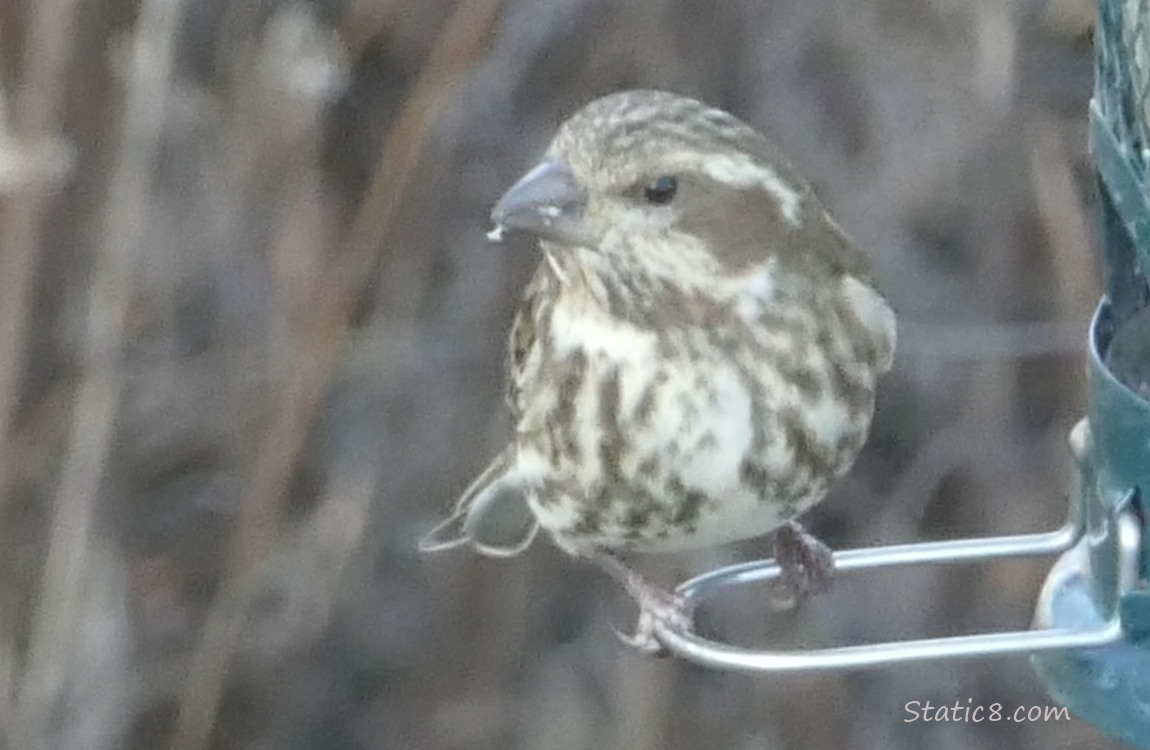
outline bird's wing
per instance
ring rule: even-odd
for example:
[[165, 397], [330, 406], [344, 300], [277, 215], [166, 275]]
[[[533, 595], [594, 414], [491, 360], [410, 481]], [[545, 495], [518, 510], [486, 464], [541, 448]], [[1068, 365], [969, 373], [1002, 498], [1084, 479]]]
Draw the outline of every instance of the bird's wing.
[[437, 552], [467, 544], [482, 554], [495, 557], [509, 557], [520, 553], [530, 545], [538, 531], [538, 523], [528, 505], [524, 488], [513, 467], [514, 459], [513, 447], [508, 445], [464, 492], [458, 501], [451, 516], [433, 529], [420, 540], [418, 547], [421, 552]]

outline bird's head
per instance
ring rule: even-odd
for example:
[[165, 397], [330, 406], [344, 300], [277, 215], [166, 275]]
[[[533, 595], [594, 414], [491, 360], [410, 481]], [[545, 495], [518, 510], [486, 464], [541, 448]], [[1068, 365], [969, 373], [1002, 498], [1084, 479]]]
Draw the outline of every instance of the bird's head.
[[584, 248], [632, 268], [709, 276], [737, 274], [772, 259], [801, 266], [850, 266], [859, 260], [828, 218], [817, 198], [768, 140], [734, 116], [689, 98], [656, 91], [627, 91], [595, 100], [571, 117], [560, 128], [542, 160], [502, 196], [491, 216], [497, 227], [533, 233], [554, 247]]

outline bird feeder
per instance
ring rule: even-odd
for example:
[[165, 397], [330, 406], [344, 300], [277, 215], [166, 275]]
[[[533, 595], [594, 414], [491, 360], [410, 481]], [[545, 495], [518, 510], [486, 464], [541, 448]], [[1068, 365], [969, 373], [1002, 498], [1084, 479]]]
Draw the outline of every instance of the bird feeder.
[[[1067, 519], [1059, 529], [1037, 533], [847, 550], [834, 555], [839, 574], [880, 567], [974, 562], [1043, 555], [1057, 557], [1037, 598], [1033, 628], [1026, 630], [787, 651], [765, 651], [714, 641], [666, 624], [656, 624], [657, 638], [674, 654], [708, 667], [748, 672], [844, 670], [932, 660], [1028, 655], [1051, 694], [1079, 717], [1136, 746], [1150, 749], [1150, 591], [1144, 582], [1150, 569], [1150, 549], [1143, 507], [1150, 493], [1150, 244], [1150, 0], [1100, 0], [1096, 37], [1096, 85], [1090, 108], [1090, 140], [1098, 174], [1106, 292], [1085, 336], [1088, 353], [1088, 415], [1069, 434], [1071, 453], [1077, 469], [1076, 487], [1070, 488]], [[723, 567], [683, 583], [676, 592], [697, 604], [724, 591], [777, 578], [781, 569], [772, 559]]]
[[1115, 545], [1121, 543], [1100, 520], [1122, 505], [1136, 510], [1142, 553], [1136, 562], [1140, 580], [1150, 571], [1150, 543], [1146, 537], [1144, 505], [1150, 498], [1150, 273], [1150, 2], [1146, 0], [1100, 0], [1096, 40], [1096, 83], [1090, 111], [1090, 140], [1098, 176], [1106, 293], [1089, 330], [1088, 387], [1088, 417], [1091, 435], [1079, 460], [1078, 496], [1087, 513], [1087, 537], [1060, 559], [1048, 577], [1037, 607], [1036, 622], [1053, 627], [1092, 628], [1105, 619], [1117, 619], [1123, 636], [1110, 647], [1036, 655], [1033, 663], [1053, 696], [1081, 718], [1134, 745], [1150, 749], [1150, 591], [1144, 584], [1120, 590], [1116, 599], [1107, 595], [1114, 588], [1103, 560], [1112, 557]]

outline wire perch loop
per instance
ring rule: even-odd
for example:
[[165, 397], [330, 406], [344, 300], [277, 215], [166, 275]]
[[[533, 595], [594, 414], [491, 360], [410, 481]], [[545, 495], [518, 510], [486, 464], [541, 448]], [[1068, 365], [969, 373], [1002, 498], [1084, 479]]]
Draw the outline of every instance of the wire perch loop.
[[[656, 624], [656, 636], [671, 653], [706, 667], [745, 672], [776, 672], [848, 670], [930, 660], [961, 659], [1105, 646], [1119, 642], [1124, 636], [1117, 605], [1102, 624], [1080, 628], [1051, 628], [864, 644], [795, 651], [757, 650], [709, 640], [697, 634], [662, 623]], [[856, 549], [835, 553], [836, 573], [898, 566], [965, 563], [1059, 554], [1086, 543], [1081, 495], [1076, 493], [1071, 499], [1067, 521], [1059, 529], [1048, 532]], [[729, 589], [770, 581], [780, 576], [780, 568], [773, 559], [726, 566], [680, 584], [677, 593], [697, 605]], [[1127, 502], [1114, 505], [1109, 524], [1118, 541], [1113, 562], [1115, 587], [1111, 601], [1116, 602], [1137, 585], [1142, 532], [1133, 510]]]

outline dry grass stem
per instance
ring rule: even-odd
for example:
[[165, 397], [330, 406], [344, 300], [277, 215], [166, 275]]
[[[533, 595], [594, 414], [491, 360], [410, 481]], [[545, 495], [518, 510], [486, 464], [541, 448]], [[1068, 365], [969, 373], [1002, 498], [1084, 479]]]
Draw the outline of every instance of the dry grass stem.
[[37, 163], [58, 149], [45, 149], [43, 144], [56, 142], [60, 135], [58, 117], [65, 85], [67, 65], [72, 45], [76, 0], [44, 0], [31, 5], [19, 83], [10, 109], [6, 123], [0, 116], [0, 150], [20, 166], [11, 168], [21, 189], [0, 201], [0, 509], [7, 498], [8, 455], [7, 444], [12, 432], [12, 423], [19, 400], [19, 379], [23, 366], [33, 277], [39, 247], [41, 222], [47, 198], [44, 187], [28, 183], [42, 174], [49, 186], [58, 170]]
[[229, 661], [244, 619], [250, 592], [246, 579], [253, 566], [267, 554], [275, 537], [282, 505], [300, 451], [337, 365], [360, 294], [411, 181], [435, 121], [458, 84], [484, 52], [502, 0], [473, 0], [461, 4], [439, 37], [406, 103], [384, 140], [373, 177], [330, 272], [317, 279], [310, 298], [313, 315], [301, 323], [297, 366], [293, 368], [249, 479], [231, 541], [226, 578], [208, 613], [201, 638], [192, 658], [172, 745], [172, 750], [199, 750], [206, 746], [213, 727]]
[[149, 0], [142, 8], [134, 38], [115, 162], [108, 187], [108, 198], [89, 296], [82, 378], [72, 416], [71, 436], [56, 496], [50, 540], [25, 674], [19, 697], [18, 747], [33, 748], [48, 740], [52, 706], [63, 688], [78, 618], [76, 607], [83, 598], [89, 538], [112, 435], [121, 389], [120, 365], [126, 315], [132, 298], [132, 276], [150, 193], [151, 173], [159, 141], [170, 74], [173, 42], [181, 5], [180, 0]]
[[[19, 400], [20, 378], [23, 371], [34, 275], [40, 243], [40, 228], [47, 199], [45, 188], [56, 180], [52, 169], [45, 170], [42, 161], [46, 155], [41, 144], [55, 142], [59, 136], [59, 114], [73, 38], [75, 0], [47, 0], [31, 5], [19, 74], [19, 85], [10, 108], [0, 108], [0, 159], [8, 166], [10, 195], [0, 187], [0, 510], [6, 507], [13, 458], [10, 441]], [[11, 634], [0, 635], [0, 727], [13, 727], [18, 669], [14, 661], [16, 651]]]

